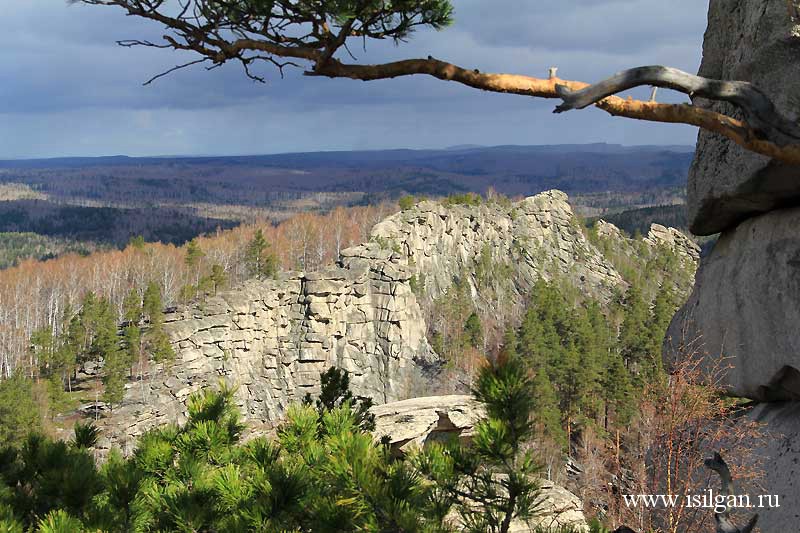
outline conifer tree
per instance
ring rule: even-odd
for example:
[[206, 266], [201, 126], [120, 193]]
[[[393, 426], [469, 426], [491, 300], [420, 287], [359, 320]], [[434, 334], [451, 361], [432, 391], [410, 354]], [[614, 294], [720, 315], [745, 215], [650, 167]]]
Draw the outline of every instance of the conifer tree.
[[136, 363], [140, 362], [142, 357], [142, 343], [140, 323], [143, 312], [141, 299], [138, 292], [134, 289], [131, 290], [123, 301], [123, 313], [125, 321], [125, 325], [123, 329], [123, 343], [127, 358], [128, 367], [132, 367]]
[[483, 333], [480, 319], [477, 314], [473, 312], [467, 319], [464, 326], [464, 331], [466, 335], [466, 341], [468, 345], [474, 348], [478, 348], [483, 346]]
[[624, 316], [619, 335], [619, 343], [622, 355], [629, 366], [635, 365], [639, 381], [644, 380], [649, 373], [648, 366], [652, 364], [650, 350], [651, 346], [648, 326], [650, 315], [648, 307], [638, 287], [631, 284], [625, 296]]
[[149, 327], [144, 336], [147, 350], [156, 362], [169, 362], [175, 359], [175, 353], [170, 343], [169, 338], [164, 328], [164, 318], [162, 298], [160, 289], [156, 283], [150, 282], [146, 289], [143, 301], [143, 310], [145, 315], [149, 321]]
[[94, 292], [90, 291], [84, 295], [81, 306], [81, 311], [70, 321], [70, 341], [74, 343], [79, 349], [78, 354], [78, 362], [82, 367], [87, 362], [93, 359], [92, 347], [98, 327], [100, 307], [100, 303]]
[[115, 404], [119, 404], [123, 398], [126, 375], [130, 367], [127, 353], [121, 349], [116, 317], [113, 308], [108, 299], [102, 297], [98, 302], [96, 320], [96, 330], [90, 351], [96, 360], [103, 362], [103, 368], [102, 381], [104, 386], [103, 399], [112, 409]]
[[[608, 408], [612, 411], [614, 416], [613, 425], [617, 428], [625, 428], [630, 421], [635, 407], [635, 398], [631, 380], [631, 376], [619, 354], [613, 354], [609, 357], [608, 368], [603, 383], [604, 399]], [[607, 412], [605, 426], [609, 427]]]
[[261, 229], [258, 229], [255, 233], [253, 238], [248, 244], [245, 251], [245, 260], [251, 275], [258, 278], [261, 278], [274, 276], [277, 271], [277, 259], [270, 250], [270, 245], [266, 240]]
[[[42, 431], [42, 416], [40, 408], [35, 399], [32, 381], [25, 376], [20, 369], [9, 378], [0, 380], [0, 449], [6, 446], [15, 446], [23, 442], [28, 433]], [[0, 466], [4, 462], [0, 456]], [[0, 500], [0, 508], [3, 504]]]
[[455, 505], [464, 531], [476, 533], [508, 533], [513, 520], [529, 520], [540, 506], [539, 489], [535, 476], [541, 469], [527, 444], [535, 435], [534, 413], [539, 409], [532, 376], [519, 356], [503, 356], [496, 362], [485, 365], [479, 372], [473, 387], [473, 396], [486, 408], [487, 418], [476, 425], [473, 441], [469, 446], [454, 442], [445, 447], [433, 446], [419, 457], [419, 467], [442, 491], [439, 501], [442, 506]]
[[[368, 411], [373, 405], [372, 399], [364, 397], [355, 397], [350, 390], [349, 374], [346, 370], [335, 367], [331, 367], [320, 375], [320, 393], [315, 403], [317, 409], [321, 417], [326, 413], [344, 405], [348, 403], [360, 428], [367, 432], [375, 429], [375, 416]], [[313, 401], [310, 394], [306, 394], [303, 401], [305, 405], [311, 405]]]
[[57, 348], [56, 341], [49, 326], [33, 331], [30, 338], [31, 352], [36, 363], [35, 373], [37, 382], [41, 376], [46, 379], [53, 374]]
[[198, 284], [200, 276], [199, 271], [200, 263], [205, 254], [196, 238], [192, 238], [186, 246], [186, 254], [183, 262], [194, 272], [194, 278], [195, 284]]
[[648, 351], [654, 356], [660, 357], [662, 349], [662, 342], [665, 337], [667, 329], [678, 306], [676, 300], [677, 299], [673, 290], [665, 283], [658, 291], [654, 300], [650, 318], [648, 322], [649, 342], [649, 346]]
[[218, 290], [222, 288], [226, 285], [227, 281], [227, 276], [223, 267], [218, 264], [214, 264], [212, 267], [211, 273], [209, 277], [213, 287], [214, 294], [216, 294]]
[[80, 349], [77, 333], [72, 330], [74, 321], [80, 318], [73, 311], [71, 306], [67, 303], [62, 316], [61, 329], [61, 333], [58, 340], [58, 353], [57, 357], [62, 370], [62, 382], [66, 383], [67, 388], [71, 393], [72, 389], [72, 377], [76, 370]]

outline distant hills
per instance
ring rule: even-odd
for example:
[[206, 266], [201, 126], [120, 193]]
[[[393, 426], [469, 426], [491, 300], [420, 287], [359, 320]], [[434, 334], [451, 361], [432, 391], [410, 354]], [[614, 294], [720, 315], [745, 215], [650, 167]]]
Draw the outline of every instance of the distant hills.
[[[509, 196], [527, 196], [551, 189], [562, 189], [574, 199], [576, 211], [585, 216], [607, 215], [631, 209], [680, 202], [684, 196], [685, 181], [694, 148], [686, 146], [626, 146], [607, 144], [535, 146], [455, 146], [445, 149], [317, 152], [240, 156], [178, 157], [129, 157], [124, 155], [0, 161], [0, 232], [31, 232], [52, 238], [121, 246], [132, 236], [141, 234], [146, 240], [180, 243], [196, 235], [258, 219], [281, 220], [299, 211], [325, 211], [337, 205], [375, 204], [407, 194], [432, 197], [468, 192], [484, 193], [490, 188]], [[681, 211], [667, 213], [627, 213], [619, 218], [625, 229], [644, 227], [653, 215], [679, 219]]]
[[121, 196], [132, 201], [166, 199], [183, 203], [200, 201], [213, 203], [262, 204], [270, 201], [270, 194], [282, 192], [359, 192], [392, 196], [404, 193], [438, 195], [468, 191], [483, 192], [489, 187], [510, 195], [530, 195], [555, 187], [570, 193], [587, 193], [610, 190], [632, 192], [658, 188], [683, 187], [693, 151], [691, 146], [626, 146], [610, 144], [515, 146], [459, 146], [438, 150], [396, 150], [317, 152], [245, 156], [192, 157], [138, 157], [114, 156], [91, 158], [85, 157], [0, 161], [0, 181], [23, 182], [53, 197], [90, 197], [96, 200], [121, 200], [105, 196]]

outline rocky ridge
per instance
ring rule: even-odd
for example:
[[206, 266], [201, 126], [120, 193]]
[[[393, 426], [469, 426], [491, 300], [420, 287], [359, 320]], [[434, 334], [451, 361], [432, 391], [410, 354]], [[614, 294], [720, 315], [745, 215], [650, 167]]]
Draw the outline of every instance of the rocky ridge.
[[[237, 386], [236, 398], [248, 422], [255, 428], [269, 428], [282, 414], [288, 405], [318, 391], [319, 374], [333, 364], [349, 371], [354, 393], [385, 403], [429, 393], [439, 360], [428, 343], [423, 310], [417, 298], [433, 298], [449, 288], [455, 277], [466, 276], [476, 302], [481, 300], [482, 283], [501, 284], [520, 300], [537, 278], [565, 278], [583, 291], [605, 300], [626, 282], [596, 247], [588, 241], [562, 192], [549, 191], [513, 204], [490, 203], [477, 206], [448, 206], [425, 201], [374, 226], [371, 241], [342, 251], [339, 265], [314, 272], [287, 272], [272, 280], [251, 280], [235, 290], [225, 291], [198, 304], [181, 307], [166, 315], [166, 326], [178, 358], [169, 368], [153, 367], [144, 380], [128, 384], [122, 405], [106, 420], [102, 448], [116, 444], [129, 451], [138, 436], [153, 426], [185, 420], [185, 402], [191, 393], [222, 380]], [[667, 239], [680, 250], [686, 243], [669, 230], [652, 232], [652, 240]], [[691, 245], [680, 253], [690, 254]]]
[[619, 273], [587, 239], [563, 192], [552, 189], [514, 204], [487, 203], [477, 206], [446, 206], [436, 202], [421, 202], [413, 209], [403, 211], [377, 224], [372, 231], [373, 237], [402, 252], [408, 265], [418, 274], [421, 292], [432, 298], [439, 296], [450, 287], [456, 277], [466, 276], [473, 297], [477, 296], [482, 275], [493, 283], [501, 283], [501, 272], [506, 271], [515, 297], [541, 277], [549, 281], [558, 277], [566, 279], [577, 288], [602, 299], [609, 299], [615, 287], [626, 284]]

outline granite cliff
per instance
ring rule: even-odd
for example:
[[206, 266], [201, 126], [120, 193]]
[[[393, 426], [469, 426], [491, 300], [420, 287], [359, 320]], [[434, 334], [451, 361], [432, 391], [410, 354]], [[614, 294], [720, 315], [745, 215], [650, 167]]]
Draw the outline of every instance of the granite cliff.
[[[664, 343], [667, 363], [685, 357], [688, 351], [704, 354], [711, 368], [722, 358], [732, 367], [724, 382], [731, 393], [761, 402], [748, 415], [764, 424], [765, 439], [754, 452], [767, 460], [763, 485], [768, 493], [780, 495], [780, 508], [762, 509], [759, 525], [763, 531], [797, 531], [800, 496], [793, 481], [800, 470], [798, 402], [800, 398], [800, 287], [797, 269], [800, 265], [800, 170], [749, 152], [712, 133], [701, 131], [687, 186], [690, 226], [697, 234], [721, 233], [718, 242], [701, 262], [692, 296], [674, 318]], [[800, 88], [800, 62], [796, 61], [800, 47], [800, 4], [795, 0], [711, 0], [700, 75], [717, 79], [750, 81], [771, 98], [781, 113], [797, 117]], [[694, 103], [738, 116], [728, 104], [711, 104], [699, 100]]]
[[[116, 443], [126, 451], [146, 429], [160, 424], [185, 420], [185, 401], [192, 392], [222, 380], [238, 385], [237, 400], [252, 427], [266, 429], [281, 416], [288, 404], [318, 390], [319, 373], [334, 364], [349, 371], [354, 392], [384, 403], [429, 394], [441, 362], [426, 339], [427, 329], [420, 300], [439, 296], [459, 277], [467, 280], [476, 305], [492, 305], [485, 293], [503, 289], [508, 297], [524, 301], [525, 292], [539, 277], [562, 280], [601, 300], [609, 300], [616, 289], [627, 286], [621, 275], [589, 239], [572, 211], [563, 192], [549, 191], [516, 203], [489, 202], [478, 206], [448, 205], [426, 201], [392, 216], [373, 227], [371, 241], [342, 251], [339, 264], [316, 272], [285, 272], [276, 279], [249, 281], [234, 290], [222, 292], [200, 303], [175, 309], [166, 315], [166, 326], [178, 358], [169, 368], [153, 367], [144, 380], [128, 384], [122, 405], [104, 420], [103, 448]], [[695, 245], [672, 230], [655, 226], [644, 242], [646, 246], [667, 246], [692, 263], [697, 252]], [[605, 224], [619, 246], [628, 241], [613, 225]]]

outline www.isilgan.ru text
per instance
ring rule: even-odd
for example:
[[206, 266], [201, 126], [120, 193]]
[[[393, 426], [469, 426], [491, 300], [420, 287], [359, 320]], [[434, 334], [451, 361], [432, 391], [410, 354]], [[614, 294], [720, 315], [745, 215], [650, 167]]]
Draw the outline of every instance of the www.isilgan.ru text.
[[688, 508], [701, 508], [712, 509], [716, 512], [721, 513], [728, 509], [741, 508], [745, 509], [758, 508], [780, 508], [779, 495], [764, 494], [751, 496], [747, 494], [719, 494], [710, 489], [704, 493], [687, 495], [649, 494], [643, 494], [623, 495], [625, 503], [628, 508], [672, 508], [682, 506]]

